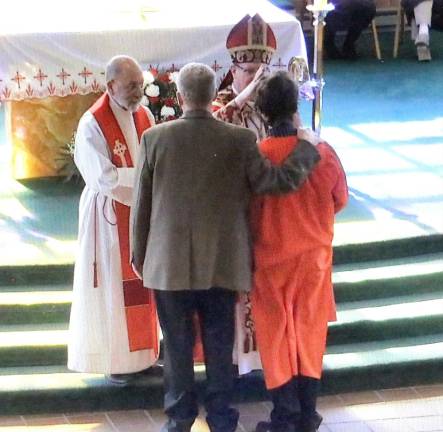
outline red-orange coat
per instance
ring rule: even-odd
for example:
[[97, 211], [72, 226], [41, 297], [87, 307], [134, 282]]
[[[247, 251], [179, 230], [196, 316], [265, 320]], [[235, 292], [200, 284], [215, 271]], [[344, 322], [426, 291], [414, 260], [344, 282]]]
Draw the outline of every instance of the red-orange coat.
[[[335, 213], [342, 209], [347, 203], [348, 193], [345, 174], [338, 158], [331, 146], [324, 142], [317, 146], [322, 159], [302, 187], [298, 191], [285, 195], [256, 198], [251, 209], [254, 244], [255, 270], [252, 303], [258, 343], [267, 388], [277, 388], [299, 374], [316, 378], [321, 378], [322, 362], [326, 344], [327, 322], [336, 319], [334, 298], [331, 279], [332, 263], [332, 244]], [[261, 152], [275, 164], [281, 164], [297, 144], [296, 136], [266, 138], [260, 145]]]

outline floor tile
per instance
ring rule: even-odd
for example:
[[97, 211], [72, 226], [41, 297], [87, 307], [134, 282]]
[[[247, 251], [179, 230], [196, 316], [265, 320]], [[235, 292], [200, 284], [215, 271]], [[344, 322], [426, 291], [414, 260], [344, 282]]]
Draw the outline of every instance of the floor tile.
[[105, 413], [89, 413], [91, 414], [73, 415], [67, 416], [68, 421], [70, 425], [81, 425], [81, 428], [78, 429], [82, 431], [101, 432], [116, 432], [116, 430], [109, 421]]
[[373, 432], [414, 432], [414, 429], [411, 428], [408, 422], [404, 419], [396, 418], [398, 419], [394, 419], [376, 420], [368, 421], [367, 424]]
[[325, 410], [321, 410], [320, 413], [323, 417], [325, 424], [333, 423], [356, 422], [362, 419], [350, 408], [353, 408], [348, 406], [346, 407], [342, 407], [330, 408]]
[[239, 424], [240, 424], [242, 429], [246, 432], [251, 432], [255, 431], [256, 426], [259, 421], [264, 421], [268, 420], [268, 417], [266, 417], [260, 416], [262, 417], [254, 416], [241, 416], [239, 420]]
[[[328, 429], [332, 432], [372, 432], [368, 425], [362, 422], [351, 422], [347, 423], [341, 423], [327, 424]], [[395, 431], [391, 431], [389, 432], [393, 432]]]
[[239, 412], [241, 416], [254, 416], [252, 415], [262, 416], [266, 417], [269, 413], [272, 408], [272, 404], [268, 404], [261, 402], [256, 403], [249, 403], [237, 404], [233, 405]]
[[438, 384], [436, 385], [420, 386], [416, 386], [415, 389], [417, 393], [426, 398], [433, 397], [442, 397], [443, 399], [443, 386], [442, 384]]
[[[320, 397], [318, 401], [318, 410], [325, 419], [318, 432], [443, 432], [443, 385], [381, 390], [376, 392], [360, 392]], [[167, 418], [161, 409], [137, 410], [98, 412], [87, 412], [63, 414], [18, 416], [0, 416], [0, 432], [159, 432]], [[262, 402], [238, 404], [234, 405], [241, 411], [237, 432], [253, 432], [258, 421], [268, 420], [272, 404], [268, 401]], [[200, 407], [200, 414], [193, 427], [192, 432], [210, 432], [205, 420], [204, 408]]]
[[108, 423], [108, 420], [106, 416], [106, 413], [98, 412], [99, 413], [95, 413], [79, 414], [80, 415], [72, 414], [68, 416], [67, 415], [68, 422], [71, 424], [81, 424], [86, 422], [97, 423]]
[[68, 424], [68, 419], [64, 416], [59, 414], [56, 416], [32, 415], [28, 416], [24, 416], [24, 418], [26, 425], [32, 426], [45, 425], [59, 425]]
[[20, 416], [0, 416], [0, 427], [13, 426], [25, 425], [24, 417]]
[[[392, 402], [392, 405], [397, 414], [398, 418], [412, 417], [435, 416], [433, 415], [443, 414], [443, 403], [439, 401], [434, 401], [427, 399], [419, 399], [404, 401]], [[441, 403], [442, 407], [442, 412], [438, 412], [438, 407]]]
[[398, 413], [394, 404], [395, 402], [389, 403], [379, 402], [381, 403], [370, 404], [366, 404], [350, 406], [348, 408], [349, 415], [354, 418], [362, 421], [384, 419], [398, 418]]
[[146, 432], [155, 427], [150, 417], [142, 410], [131, 410], [129, 411], [115, 411], [107, 412], [106, 415], [109, 423], [119, 432]]
[[158, 409], [155, 409], [151, 410], [145, 410], [144, 412], [150, 421], [152, 431], [150, 429], [149, 432], [159, 432], [160, 432], [161, 428], [165, 422], [166, 421], [166, 417], [163, 411], [163, 410]]
[[364, 404], [381, 402], [382, 400], [377, 392], [373, 391], [366, 391], [364, 392], [346, 393], [340, 394], [340, 398], [346, 406], [347, 405]]
[[268, 413], [270, 413], [273, 407], [273, 406], [272, 402], [268, 401], [263, 401], [265, 402], [261, 402], [261, 403], [264, 407]]
[[339, 395], [332, 395], [330, 396], [325, 396], [318, 398], [317, 405], [318, 410], [320, 411], [323, 409], [340, 407], [344, 405], [343, 401]]
[[425, 417], [420, 417], [410, 418], [406, 419], [408, 426], [415, 432], [425, 432], [438, 431], [443, 430], [443, 416], [429, 416]]
[[416, 399], [420, 396], [415, 388], [411, 387], [404, 388], [390, 389], [380, 390], [377, 392], [380, 396], [383, 401], [394, 401], [407, 400]]

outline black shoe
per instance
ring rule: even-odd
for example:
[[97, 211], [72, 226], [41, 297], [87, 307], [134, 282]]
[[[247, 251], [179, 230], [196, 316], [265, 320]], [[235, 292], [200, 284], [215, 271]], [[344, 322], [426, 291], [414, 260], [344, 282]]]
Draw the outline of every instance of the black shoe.
[[317, 432], [319, 427], [323, 420], [322, 416], [317, 412], [315, 412], [315, 414], [311, 417], [307, 419], [302, 418], [300, 422], [299, 427], [300, 432]]
[[141, 377], [146, 376], [158, 376], [163, 375], [163, 365], [157, 364], [157, 363], [153, 365], [134, 374]]
[[255, 432], [271, 432], [271, 422], [265, 421], [259, 421], [261, 422], [257, 423], [255, 430]]
[[129, 384], [132, 380], [134, 380], [137, 374], [135, 373], [131, 373], [129, 374], [114, 374], [106, 375], [106, 379], [111, 383], [115, 385], [121, 386], [125, 386]]
[[348, 60], [356, 60], [360, 57], [359, 56], [353, 44], [351, 45], [344, 45], [342, 51], [342, 58]]
[[326, 55], [328, 59], [334, 59], [332, 60], [342, 59], [343, 57], [342, 53], [341, 53], [335, 45], [336, 44], [325, 44], [325, 49]]

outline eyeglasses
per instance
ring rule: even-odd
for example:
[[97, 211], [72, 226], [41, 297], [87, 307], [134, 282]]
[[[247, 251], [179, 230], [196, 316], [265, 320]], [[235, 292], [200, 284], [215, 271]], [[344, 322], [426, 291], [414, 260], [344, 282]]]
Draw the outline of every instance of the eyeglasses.
[[258, 69], [258, 67], [252, 67], [246, 68], [242, 66], [238, 63], [234, 63], [234, 66], [246, 73], [254, 76]]

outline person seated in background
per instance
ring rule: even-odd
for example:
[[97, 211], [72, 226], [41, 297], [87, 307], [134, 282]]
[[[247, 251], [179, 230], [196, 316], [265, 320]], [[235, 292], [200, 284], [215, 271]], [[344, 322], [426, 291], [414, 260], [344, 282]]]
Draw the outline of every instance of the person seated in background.
[[402, 5], [404, 8], [409, 21], [411, 25], [411, 38], [414, 40], [417, 50], [418, 61], [427, 61], [431, 60], [430, 45], [430, 39], [429, 30], [431, 26], [436, 29], [443, 30], [443, 0], [402, 0]]
[[[322, 159], [297, 192], [279, 196], [266, 195], [255, 198], [250, 210], [254, 257], [253, 288], [251, 298], [258, 347], [263, 367], [265, 382], [273, 403], [270, 421], [257, 423], [256, 432], [316, 432], [323, 418], [316, 412], [316, 402], [322, 371], [322, 363], [326, 345], [328, 321], [335, 320], [335, 303], [331, 279], [334, 215], [347, 204], [348, 192], [345, 174], [338, 157], [332, 147], [321, 140], [317, 145]], [[294, 128], [294, 115], [297, 111], [298, 91], [296, 84], [287, 73], [279, 71], [259, 85], [256, 100], [256, 106], [266, 118], [271, 127], [269, 134], [259, 145], [260, 152], [273, 163], [279, 165], [293, 149], [298, 147], [300, 129]]]
[[[376, 8], [374, 0], [332, 0], [331, 3], [335, 6], [334, 10], [328, 13], [326, 20], [324, 45], [328, 58], [333, 59], [348, 59], [355, 60], [358, 56], [355, 45], [363, 30], [367, 28], [375, 16]], [[338, 31], [346, 31], [346, 35], [344, 43], [340, 51], [335, 44], [335, 36]]]

